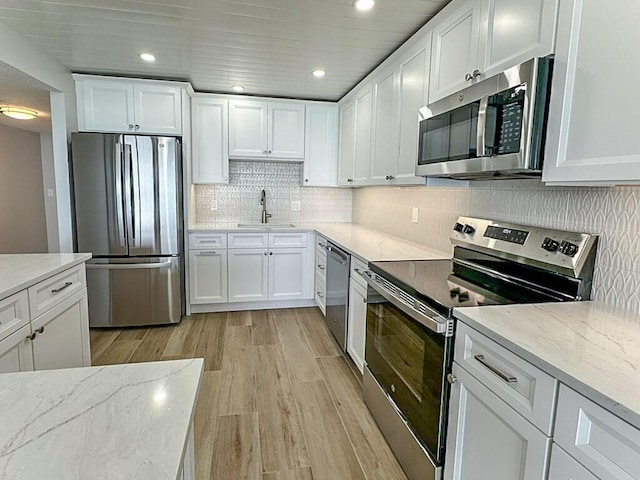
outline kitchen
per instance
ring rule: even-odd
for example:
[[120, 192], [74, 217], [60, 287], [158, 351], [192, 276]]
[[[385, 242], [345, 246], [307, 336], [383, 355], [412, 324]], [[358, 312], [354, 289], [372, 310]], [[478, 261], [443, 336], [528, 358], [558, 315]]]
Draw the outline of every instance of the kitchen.
[[[638, 445], [634, 382], [614, 375], [638, 364], [633, 350], [640, 301], [637, 276], [638, 156], [633, 119], [617, 120], [635, 99], [607, 91], [615, 84], [618, 91], [629, 91], [638, 68], [627, 60], [635, 34], [623, 26], [638, 10], [619, 1], [603, 6], [590, 2], [454, 1], [431, 19], [440, 7], [423, 6], [421, 23], [405, 31], [402, 40], [417, 32], [369, 75], [362, 77], [401, 43], [399, 38], [365, 68], [358, 61], [340, 73], [327, 67], [325, 79], [313, 78], [309, 67], [289, 90], [262, 90], [236, 77], [215, 88], [197, 88], [206, 81], [187, 75], [178, 62], [162, 67], [162, 52], [145, 46], [159, 57], [157, 66], [109, 66], [83, 49], [84, 66], [63, 52], [65, 41], [49, 26], [40, 33], [32, 27], [48, 12], [0, 10], [0, 19], [18, 32], [2, 28], [2, 61], [39, 80], [51, 90], [50, 164], [55, 197], [45, 197], [48, 237], [48, 251], [73, 252], [70, 206], [74, 187], [67, 182], [67, 141], [75, 131], [183, 137], [185, 310], [192, 314], [175, 327], [92, 330], [91, 362], [85, 362], [85, 347], [76, 353], [82, 364], [119, 363], [198, 356], [206, 358], [200, 391], [232, 393], [218, 403], [208, 395], [210, 409], [221, 408], [222, 415], [195, 415], [196, 471], [202, 478], [232, 476], [279, 478], [277, 471], [294, 478], [395, 478], [400, 468], [414, 479], [403, 453], [394, 450], [399, 466], [362, 400], [344, 405], [337, 395], [337, 379], [346, 378], [342, 393], [352, 399], [365, 364], [363, 321], [374, 307], [361, 273], [380, 260], [450, 259], [453, 237], [456, 248], [473, 243], [480, 235], [460, 237], [452, 229], [456, 223], [490, 233], [477, 219], [493, 219], [498, 226], [534, 236], [541, 228], [560, 238], [559, 230], [598, 235], [590, 302], [577, 305], [472, 307], [454, 312], [471, 343], [495, 349], [482, 354], [521, 377], [537, 378], [552, 385], [544, 414], [522, 405], [527, 402], [455, 355], [465, 348], [454, 348], [453, 378], [442, 387], [451, 394], [448, 435], [443, 478], [486, 478], [487, 458], [509, 444], [509, 436], [474, 436], [471, 427], [493, 431], [495, 424], [476, 425], [468, 410], [468, 424], [457, 423], [465, 399], [477, 398], [490, 407], [482, 418], [499, 418], [534, 446], [521, 459], [501, 462], [495, 478], [638, 478], [636, 453], [605, 450], [603, 444]], [[507, 180], [449, 179], [415, 176], [418, 140], [417, 115], [419, 107], [481, 92], [488, 81], [531, 59], [555, 54], [542, 178]], [[257, 382], [267, 392], [266, 378], [283, 378], [294, 420], [274, 416], [268, 420], [283, 436], [295, 424], [291, 449], [274, 449], [262, 422], [273, 410], [270, 399], [242, 398], [240, 385]], [[198, 473], [203, 446], [212, 451], [234, 430], [248, 443], [208, 473]], [[351, 254], [351, 268], [341, 274], [350, 294], [334, 297], [330, 282], [330, 252], [320, 244]], [[360, 318], [359, 329], [348, 321], [344, 363], [323, 322], [325, 317]], [[327, 459], [321, 456], [316, 433], [340, 431]], [[88, 275], [61, 295], [87, 295], [91, 320], [91, 283]], [[390, 15], [394, 8], [379, 0], [367, 14], [348, 6], [351, 15]], [[31, 331], [44, 340], [49, 329], [37, 334], [46, 311], [31, 311]], [[525, 315], [533, 330], [508, 328], [507, 317]], [[117, 98], [131, 91], [141, 101], [121, 111]], [[334, 76], [346, 77], [339, 93], [327, 94]], [[324, 424], [312, 412], [313, 405], [331, 412]], [[553, 319], [555, 336], [545, 337], [544, 318]], [[570, 336], [572, 327], [585, 333], [589, 346]], [[561, 354], [563, 333], [576, 355]], [[571, 425], [575, 404], [580, 404], [580, 425]], [[243, 85], [248, 95], [231, 94], [230, 87]], [[311, 19], [324, 14], [309, 1]], [[53, 57], [81, 74], [71, 76]], [[382, 418], [374, 419], [392, 445]], [[271, 62], [284, 62], [288, 45]], [[288, 338], [294, 340], [290, 347], [272, 348]], [[264, 13], [273, 22], [275, 12], [263, 5]], [[415, 443], [430, 459], [424, 440]], [[119, 77], [96, 77], [94, 73], [117, 73]], [[363, 297], [366, 309], [349, 301]], [[82, 327], [73, 331], [87, 344]], [[260, 347], [246, 360], [249, 345]], [[377, 439], [366, 447], [357, 438]], [[443, 474], [439, 459], [433, 477]], [[247, 452], [261, 450], [258, 461]]]

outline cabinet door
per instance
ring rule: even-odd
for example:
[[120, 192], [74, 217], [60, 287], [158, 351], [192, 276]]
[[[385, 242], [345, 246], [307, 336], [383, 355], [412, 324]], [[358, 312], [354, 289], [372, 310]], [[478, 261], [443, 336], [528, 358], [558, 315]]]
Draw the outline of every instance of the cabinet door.
[[268, 103], [264, 102], [247, 100], [231, 100], [229, 103], [229, 156], [243, 158], [263, 158], [267, 157], [268, 151], [267, 125], [268, 121]]
[[268, 156], [272, 158], [287, 159], [304, 159], [305, 148], [304, 144], [305, 136], [305, 105], [298, 103], [282, 103], [270, 102], [268, 105]]
[[228, 99], [212, 96], [197, 96], [192, 99], [192, 184], [213, 184], [217, 183], [228, 184], [229, 179], [228, 128]]
[[466, 75], [473, 75], [474, 70], [479, 70], [478, 59], [478, 50], [480, 15], [480, 0], [465, 0], [460, 3], [434, 27], [433, 33], [432, 56], [429, 91], [429, 104], [457, 92], [472, 84]]
[[307, 253], [307, 248], [290, 248], [288, 249], [274, 249], [269, 252], [269, 300], [286, 300], [312, 298], [308, 293], [304, 287], [308, 284], [307, 277], [313, 274], [308, 268]]
[[402, 56], [399, 60], [399, 142], [399, 151], [394, 184], [424, 184], [424, 177], [416, 177], [415, 172], [417, 161], [419, 124], [418, 123], [418, 109], [427, 104], [428, 90], [428, 73], [430, 62], [430, 50], [431, 34], [425, 38], [421, 39], [415, 47]]
[[31, 329], [30, 325], [26, 325], [20, 329], [1, 341], [0, 342], [0, 373], [7, 373], [29, 371], [33, 371], [32, 341], [28, 338], [31, 334]]
[[339, 111], [336, 106], [306, 105], [306, 112], [304, 178], [303, 186], [312, 186], [333, 187], [337, 186], [338, 150], [338, 119]]
[[364, 370], [365, 339], [366, 333], [366, 315], [367, 311], [366, 298], [366, 290], [351, 280], [349, 292], [349, 305], [347, 335], [347, 351], [362, 374]]
[[268, 249], [239, 249], [237, 250], [228, 250], [228, 280], [229, 302], [239, 302], [262, 301], [268, 300]]
[[[633, 112], [640, 111], [640, 95], [633, 94], [637, 89], [637, 80], [640, 76], [640, 62], [627, 60], [637, 55], [638, 32], [629, 26], [640, 17], [640, 2], [621, 0], [600, 1], [596, 0], [564, 0], [560, 2], [554, 66], [543, 171], [543, 181], [555, 183], [637, 183], [640, 178], [640, 119]], [[626, 19], [622, 27], [620, 19]]]
[[373, 94], [372, 130], [372, 149], [370, 161], [370, 184], [386, 184], [395, 177], [399, 146], [398, 127], [398, 72], [394, 64], [391, 68], [384, 70], [375, 76], [372, 82]]
[[457, 379], [451, 387], [447, 450], [444, 472], [444, 480], [484, 480], [491, 479], [528, 480], [545, 480], [547, 472], [547, 459], [552, 441], [468, 373], [456, 363], [453, 363], [453, 376]]
[[355, 102], [348, 102], [340, 106], [340, 153], [339, 164], [338, 185], [349, 186], [353, 185], [353, 181], [355, 164]]
[[355, 149], [354, 172], [353, 183], [363, 185], [368, 183], [370, 176], [372, 116], [372, 91], [371, 84], [367, 84], [356, 94], [355, 103]]
[[156, 135], [182, 135], [182, 109], [181, 88], [171, 86], [142, 83], [134, 83], [135, 113], [135, 132]]
[[129, 133], [134, 132], [135, 119], [134, 114], [134, 93], [133, 86], [130, 82], [102, 80], [79, 80], [76, 84], [79, 118], [79, 130], [93, 132]]
[[202, 304], [227, 303], [227, 250], [221, 250], [211, 251], [203, 250], [191, 250], [189, 254], [190, 286], [190, 304]]
[[549, 476], [549, 480], [597, 480], [599, 479], [565, 452], [558, 445], [553, 444], [552, 448], [551, 461]]
[[90, 366], [90, 354], [88, 320], [87, 299], [87, 290], [83, 289], [32, 321], [31, 326], [36, 336], [32, 343], [34, 364], [35, 370], [42, 370]]
[[558, 0], [483, 0], [482, 11], [482, 18], [486, 20], [486, 30], [480, 33], [479, 57], [483, 63], [482, 72], [487, 78], [535, 57], [542, 57], [552, 54], [554, 50], [554, 46]]

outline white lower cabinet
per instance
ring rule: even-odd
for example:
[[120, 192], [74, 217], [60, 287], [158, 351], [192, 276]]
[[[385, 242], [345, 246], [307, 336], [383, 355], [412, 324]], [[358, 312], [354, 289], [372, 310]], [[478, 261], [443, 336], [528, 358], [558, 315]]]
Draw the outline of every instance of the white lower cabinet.
[[43, 370], [74, 367], [90, 366], [89, 331], [87, 320], [88, 316], [87, 291], [83, 289], [54, 307], [31, 322], [32, 337], [33, 361], [35, 370]]
[[32, 342], [28, 339], [31, 334], [31, 329], [30, 325], [26, 325], [17, 331], [0, 341], [0, 373], [6, 373], [30, 371], [34, 370], [32, 348]]
[[193, 250], [189, 253], [190, 297], [190, 303], [195, 304], [220, 303], [226, 303], [228, 298], [227, 291], [227, 250]]
[[550, 471], [549, 472], [549, 480], [597, 480], [599, 479], [565, 452], [558, 445], [554, 444], [552, 448]]
[[308, 278], [313, 274], [308, 267], [307, 252], [307, 248], [281, 248], [269, 250], [269, 300], [288, 300], [308, 298], [310, 295], [308, 288], [309, 283]]
[[349, 299], [348, 321], [347, 338], [347, 351], [362, 374], [364, 371], [365, 337], [366, 335], [367, 293], [366, 289], [352, 279], [350, 280]]
[[451, 389], [446, 462], [444, 472], [444, 480], [485, 480], [489, 479], [520, 480], [546, 480], [548, 460], [551, 446], [551, 440], [454, 361], [452, 374], [455, 380]]
[[266, 301], [269, 297], [269, 289], [268, 287], [269, 275], [268, 271], [269, 261], [268, 249], [230, 249], [228, 252], [228, 302], [237, 302]]

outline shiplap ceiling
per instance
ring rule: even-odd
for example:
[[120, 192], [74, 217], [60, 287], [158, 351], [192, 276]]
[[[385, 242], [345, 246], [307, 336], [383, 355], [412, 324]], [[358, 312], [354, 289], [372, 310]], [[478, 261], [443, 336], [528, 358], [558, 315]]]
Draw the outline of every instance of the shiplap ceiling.
[[[244, 84], [247, 94], [330, 100], [337, 100], [442, 8], [450, 0], [376, 0], [375, 8], [367, 12], [356, 11], [351, 0], [1, 0], [0, 5], [0, 20], [41, 47], [73, 71], [190, 80], [197, 91], [230, 92], [231, 85]], [[137, 55], [142, 52], [152, 52], [157, 58], [156, 64], [144, 64]], [[326, 69], [327, 75], [321, 79], [312, 78], [311, 72], [318, 68]]]
[[25, 120], [17, 120], [0, 114], [0, 124], [40, 133], [51, 131], [50, 107], [50, 93], [46, 85], [7, 64], [0, 62], [0, 106], [16, 106], [34, 110], [39, 113], [37, 119]]

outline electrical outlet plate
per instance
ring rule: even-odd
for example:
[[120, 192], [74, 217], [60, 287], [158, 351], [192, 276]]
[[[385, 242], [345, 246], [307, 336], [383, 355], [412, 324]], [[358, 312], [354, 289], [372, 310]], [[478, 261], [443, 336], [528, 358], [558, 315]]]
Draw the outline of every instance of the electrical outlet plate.
[[291, 201], [291, 211], [300, 211], [301, 209], [301, 202], [299, 201]]
[[210, 209], [213, 211], [217, 211], [218, 209], [218, 201], [214, 199], [215, 200], [211, 200]]
[[419, 213], [419, 208], [417, 207], [413, 207], [412, 210], [411, 222], [414, 223], [418, 223]]

